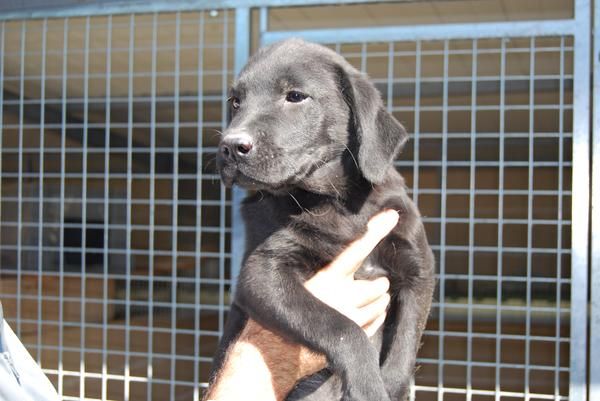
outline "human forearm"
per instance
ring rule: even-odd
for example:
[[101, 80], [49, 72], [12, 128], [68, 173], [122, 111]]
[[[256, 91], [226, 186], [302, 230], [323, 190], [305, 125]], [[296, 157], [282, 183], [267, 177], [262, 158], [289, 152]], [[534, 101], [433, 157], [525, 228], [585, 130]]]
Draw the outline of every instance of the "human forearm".
[[253, 321], [249, 321], [246, 327], [228, 351], [222, 369], [218, 374], [219, 380], [209, 389], [204, 400], [228, 401], [241, 400], [279, 401], [284, 399], [299, 379], [326, 366], [326, 361], [324, 356], [313, 353], [306, 348], [294, 343], [289, 342], [269, 331]]

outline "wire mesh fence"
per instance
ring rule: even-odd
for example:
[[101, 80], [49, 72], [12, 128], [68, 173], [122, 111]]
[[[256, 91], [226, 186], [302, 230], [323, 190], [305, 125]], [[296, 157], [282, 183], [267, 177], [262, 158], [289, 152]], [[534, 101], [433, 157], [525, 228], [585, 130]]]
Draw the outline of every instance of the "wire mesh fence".
[[231, 10], [205, 12], [54, 19], [6, 22], [1, 25], [2, 160], [1, 205], [2, 238], [0, 243], [2, 298], [5, 312], [24, 342], [65, 399], [199, 399], [198, 384], [206, 381], [214, 346], [224, 322], [230, 284], [229, 265], [229, 193], [220, 185], [213, 160], [219, 131], [226, 125], [225, 94], [231, 77], [233, 30]]
[[[231, 258], [240, 260], [241, 249], [232, 249], [232, 194], [220, 184], [213, 159], [219, 131], [226, 127], [226, 90], [233, 76], [235, 45], [248, 32], [235, 32], [236, 10], [228, 10], [37, 19], [0, 22], [0, 294], [6, 317], [65, 399], [199, 399], [226, 315], [233, 272]], [[389, 109], [413, 136], [396, 163], [422, 213], [438, 265], [438, 288], [419, 358], [411, 400], [566, 400], [572, 383], [571, 317], [586, 305], [572, 304], [572, 258], [575, 130], [576, 44], [572, 34], [495, 38], [492, 31], [487, 39], [336, 41], [326, 42], [373, 79]], [[261, 30], [314, 29], [339, 15], [332, 27], [355, 26], [356, 15], [345, 21], [342, 8], [325, 7], [320, 18], [312, 18], [315, 8], [273, 8], [270, 23], [254, 13]], [[373, 21], [385, 13], [384, 5], [369, 5], [372, 15], [358, 9], [355, 14]], [[572, 3], [551, 2], [557, 10], [554, 18], [571, 18]], [[418, 5], [393, 5], [409, 11]]]
[[420, 356], [413, 399], [454, 399], [483, 400], [507, 397], [545, 399], [568, 399], [569, 388], [570, 238], [573, 54], [572, 40], [568, 37], [460, 40], [347, 44], [334, 46], [349, 60], [372, 77], [387, 101], [387, 107], [414, 134], [397, 164], [411, 189], [413, 199], [420, 208], [438, 263], [438, 288]]

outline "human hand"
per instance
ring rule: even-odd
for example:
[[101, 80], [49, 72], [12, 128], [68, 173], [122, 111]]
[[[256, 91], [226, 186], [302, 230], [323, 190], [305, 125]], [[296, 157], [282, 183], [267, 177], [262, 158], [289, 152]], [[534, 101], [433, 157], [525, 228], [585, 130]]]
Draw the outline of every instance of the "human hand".
[[[384, 322], [390, 298], [388, 292], [390, 281], [384, 277], [373, 280], [354, 280], [354, 274], [377, 245], [397, 224], [399, 217], [397, 212], [393, 210], [388, 210], [373, 217], [367, 224], [367, 232], [360, 238], [351, 244], [327, 266], [317, 272], [312, 278], [305, 282], [305, 288], [321, 301], [343, 314], [362, 328], [368, 336], [374, 335]], [[301, 358], [301, 365], [304, 372], [312, 373], [326, 366], [325, 357], [306, 350]]]
[[372, 336], [383, 323], [390, 297], [387, 292], [389, 288], [389, 281], [385, 276], [374, 280], [355, 280], [354, 275], [364, 261], [378, 244], [396, 225], [399, 217], [397, 212], [393, 210], [388, 210], [373, 217], [367, 225], [367, 232], [360, 238], [351, 244], [327, 266], [320, 270], [310, 279], [305, 283], [305, 287], [316, 297], [352, 320], [358, 325], [363, 328], [368, 336]]

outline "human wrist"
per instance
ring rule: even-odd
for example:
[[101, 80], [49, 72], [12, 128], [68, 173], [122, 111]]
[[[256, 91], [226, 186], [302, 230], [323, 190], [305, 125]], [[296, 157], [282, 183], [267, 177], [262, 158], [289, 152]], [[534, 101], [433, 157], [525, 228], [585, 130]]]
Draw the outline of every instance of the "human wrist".
[[253, 320], [249, 320], [237, 341], [250, 345], [260, 352], [265, 364], [272, 374], [273, 383], [283, 390], [287, 391], [291, 390], [297, 381], [324, 368], [327, 364], [325, 356], [315, 352], [306, 347], [290, 341], [267, 329]]
[[284, 400], [287, 395], [294, 387], [298, 380], [319, 370], [326, 366], [326, 361], [325, 357], [311, 351], [305, 347], [288, 341], [253, 321], [249, 320], [237, 339], [231, 345], [227, 353], [222, 367], [215, 381], [208, 390], [204, 399], [210, 401], [231, 401], [241, 399], [248, 399], [266, 401], [275, 401]]

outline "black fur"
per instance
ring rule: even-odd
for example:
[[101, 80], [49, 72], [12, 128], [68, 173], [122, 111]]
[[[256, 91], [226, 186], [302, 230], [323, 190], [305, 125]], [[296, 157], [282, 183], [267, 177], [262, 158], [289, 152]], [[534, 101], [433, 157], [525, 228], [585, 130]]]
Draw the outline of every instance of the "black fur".
[[[247, 226], [246, 252], [235, 298], [213, 370], [219, 369], [225, 351], [250, 317], [268, 328], [327, 356], [329, 368], [299, 382], [287, 400], [326, 400], [381, 401], [405, 399], [414, 368], [416, 355], [429, 310], [434, 286], [434, 261], [418, 211], [407, 194], [403, 179], [391, 163], [407, 139], [406, 130], [384, 109], [379, 93], [367, 79], [336, 53], [321, 46], [295, 39], [278, 43], [259, 51], [249, 62], [233, 85], [232, 96], [239, 100], [239, 108], [232, 111], [232, 121], [222, 140], [240, 135], [252, 144], [251, 151], [229, 156], [228, 150], [218, 154], [218, 166], [224, 182], [229, 185], [236, 183], [257, 192], [244, 201], [242, 212]], [[353, 322], [311, 295], [302, 284], [365, 231], [368, 218], [387, 208], [398, 210], [401, 218], [393, 231], [376, 248], [356, 275], [361, 278], [390, 277], [392, 301], [384, 327], [371, 339]], [[309, 96], [299, 104], [286, 101], [286, 93], [297, 90]]]

